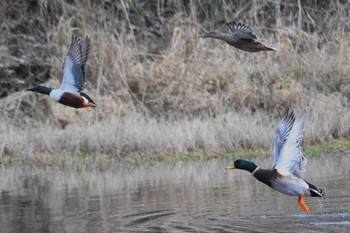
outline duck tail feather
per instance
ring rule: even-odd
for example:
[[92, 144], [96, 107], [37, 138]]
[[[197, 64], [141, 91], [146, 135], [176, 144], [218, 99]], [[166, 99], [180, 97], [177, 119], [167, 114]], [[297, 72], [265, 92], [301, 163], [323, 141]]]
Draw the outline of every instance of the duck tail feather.
[[311, 196], [312, 197], [323, 197], [325, 194], [323, 190], [321, 189], [319, 189], [315, 186], [307, 182], [307, 184], [308, 184]]

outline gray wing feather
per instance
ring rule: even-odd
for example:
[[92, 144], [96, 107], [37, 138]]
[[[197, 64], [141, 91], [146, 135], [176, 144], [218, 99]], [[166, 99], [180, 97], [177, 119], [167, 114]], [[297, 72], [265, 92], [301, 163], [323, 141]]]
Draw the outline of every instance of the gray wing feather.
[[293, 174], [296, 175], [300, 172], [305, 171], [304, 168], [308, 160], [302, 155], [300, 143], [302, 139], [303, 135], [303, 120], [300, 116], [294, 120], [293, 126], [286, 141], [284, 143], [280, 151], [279, 157], [275, 169], [282, 175], [289, 175]]
[[274, 155], [272, 167], [275, 168], [280, 154], [281, 149], [283, 145], [287, 139], [289, 135], [295, 121], [295, 116], [293, 112], [289, 114], [289, 109], [286, 109], [285, 112], [276, 129], [274, 144]]
[[257, 39], [256, 35], [253, 34], [251, 28], [243, 24], [237, 23], [239, 24], [234, 23], [230, 22], [232, 23], [227, 23], [227, 25], [231, 31], [233, 37], [238, 38], [236, 39], [249, 40], [253, 40]]
[[81, 50], [82, 56], [81, 54], [82, 58], [82, 65], [85, 65], [88, 57], [89, 51], [89, 49], [90, 37], [88, 36], [87, 35], [85, 41], [81, 43]]
[[82, 76], [82, 80], [83, 82], [81, 91], [85, 86], [86, 85], [85, 78], [85, 65], [88, 57], [89, 51], [90, 36], [86, 36], [85, 42], [82, 42], [81, 44], [81, 48], [82, 64], [81, 68]]
[[79, 94], [82, 89], [83, 91], [85, 84], [85, 77], [84, 66], [87, 60], [89, 48], [89, 37], [87, 37], [85, 42], [81, 43], [80, 39], [72, 35], [72, 42], [65, 60], [63, 67], [63, 80], [61, 84], [60, 89], [67, 92], [70, 92]]

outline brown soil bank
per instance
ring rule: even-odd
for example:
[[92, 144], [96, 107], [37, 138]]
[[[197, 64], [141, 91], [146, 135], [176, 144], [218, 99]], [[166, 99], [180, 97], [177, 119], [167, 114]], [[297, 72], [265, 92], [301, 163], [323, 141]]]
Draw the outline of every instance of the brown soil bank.
[[[349, 109], [350, 87], [350, 52], [349, 45], [350, 30], [348, 20], [349, 4], [345, 1], [298, 1], [291, 3], [280, 1], [117, 1], [28, 1], [14, 1], [0, 2], [1, 35], [0, 40], [0, 108], [0, 155], [30, 155], [63, 153], [68, 154], [106, 154], [117, 155], [137, 152], [144, 153], [182, 153], [193, 150], [210, 151], [229, 151], [239, 148], [271, 148], [277, 117], [285, 107], [291, 107], [305, 117], [305, 142], [309, 144], [339, 138], [348, 139], [350, 135], [350, 113]], [[87, 62], [86, 73], [88, 84], [86, 92], [97, 102], [99, 108], [76, 110], [61, 106], [48, 98], [23, 91], [25, 87], [43, 83], [55, 87], [59, 86], [63, 61], [69, 45], [72, 34], [82, 37], [87, 34], [92, 37], [91, 51]], [[214, 29], [227, 32], [224, 21], [234, 21], [248, 24], [258, 36], [277, 48], [277, 52], [251, 54], [238, 50], [218, 40], [201, 39], [197, 36], [203, 31]]]

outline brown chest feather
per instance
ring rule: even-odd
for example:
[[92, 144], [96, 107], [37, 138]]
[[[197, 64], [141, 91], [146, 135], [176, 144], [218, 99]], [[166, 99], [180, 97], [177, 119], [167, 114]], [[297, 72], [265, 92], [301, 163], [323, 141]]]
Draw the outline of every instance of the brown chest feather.
[[65, 92], [61, 97], [59, 101], [58, 102], [64, 105], [69, 106], [75, 108], [80, 108], [85, 107], [84, 105], [84, 101], [83, 97], [77, 94], [69, 93]]
[[279, 179], [283, 177], [282, 175], [278, 173], [276, 169], [258, 169], [253, 175], [256, 179], [265, 184], [271, 187], [272, 187], [272, 180], [274, 180]]

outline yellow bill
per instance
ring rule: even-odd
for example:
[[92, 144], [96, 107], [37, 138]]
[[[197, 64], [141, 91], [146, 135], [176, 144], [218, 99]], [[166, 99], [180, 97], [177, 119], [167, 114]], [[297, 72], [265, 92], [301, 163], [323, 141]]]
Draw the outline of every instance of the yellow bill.
[[224, 169], [226, 170], [230, 170], [235, 168], [234, 164], [232, 164], [228, 166]]

